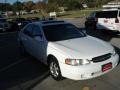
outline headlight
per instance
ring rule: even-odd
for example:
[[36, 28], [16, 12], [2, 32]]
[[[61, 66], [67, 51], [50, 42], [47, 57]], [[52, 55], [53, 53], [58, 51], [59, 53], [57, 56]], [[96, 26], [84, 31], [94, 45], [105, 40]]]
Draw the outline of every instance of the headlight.
[[113, 50], [112, 55], [115, 56], [117, 54], [115, 50]]
[[65, 58], [65, 64], [76, 66], [89, 64], [91, 63], [91, 61], [86, 59], [71, 59], [67, 58], [66, 60]]

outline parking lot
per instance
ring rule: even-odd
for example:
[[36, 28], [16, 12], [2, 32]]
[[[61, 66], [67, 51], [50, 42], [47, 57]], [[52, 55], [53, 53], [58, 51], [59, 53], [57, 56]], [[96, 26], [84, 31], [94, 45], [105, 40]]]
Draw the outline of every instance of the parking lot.
[[[66, 89], [73, 90], [120, 90], [120, 69], [120, 65], [119, 65], [112, 71], [102, 76], [98, 77], [94, 79], [87, 80], [81, 81], [76, 81], [68, 79], [64, 79], [64, 80], [58, 82], [58, 81], [53, 80], [49, 74], [48, 68], [40, 62], [38, 61], [34, 58], [30, 56], [22, 56], [19, 51], [17, 40], [17, 32], [10, 32], [8, 33], [1, 33], [0, 36], [0, 61], [1, 59], [0, 68], [0, 90], [68, 90]], [[120, 36], [110, 33], [103, 33], [89, 29], [87, 32], [88, 34], [106, 41], [112, 43], [115, 47], [118, 53], [120, 54]], [[67, 19], [65, 20], [74, 24], [80, 28], [80, 29], [84, 29], [84, 23], [85, 19], [83, 18], [78, 18], [74, 19]]]

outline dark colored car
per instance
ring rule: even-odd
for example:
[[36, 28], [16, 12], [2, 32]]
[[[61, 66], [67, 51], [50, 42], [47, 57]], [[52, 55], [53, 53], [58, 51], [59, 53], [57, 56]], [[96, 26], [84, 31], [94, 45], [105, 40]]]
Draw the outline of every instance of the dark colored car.
[[38, 17], [29, 17], [25, 20], [28, 20], [32, 22], [35, 22], [40, 20], [40, 18]]
[[30, 20], [25, 20], [27, 21], [22, 22], [21, 27], [21, 29], [27, 25], [28, 24], [33, 22]]
[[43, 17], [42, 16], [41, 21], [46, 21], [57, 20], [56, 18], [50, 17]]
[[19, 27], [20, 30], [21, 28], [22, 23], [27, 19], [23, 18], [16, 18], [12, 20], [14, 21], [13, 22], [17, 24]]
[[10, 27], [9, 23], [8, 23], [7, 19], [3, 18], [0, 18], [0, 31], [4, 32], [5, 31], [9, 31]]
[[86, 18], [85, 24], [85, 27], [86, 29], [90, 27], [93, 29], [96, 29], [97, 18], [96, 15], [97, 11], [93, 12]]
[[9, 21], [10, 27], [10, 31], [19, 31], [20, 30], [18, 24], [12, 21]]

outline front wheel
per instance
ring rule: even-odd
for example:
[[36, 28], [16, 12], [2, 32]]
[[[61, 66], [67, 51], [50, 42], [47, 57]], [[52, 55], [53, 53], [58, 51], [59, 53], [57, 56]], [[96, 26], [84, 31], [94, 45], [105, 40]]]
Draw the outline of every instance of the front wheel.
[[60, 68], [58, 62], [55, 58], [50, 58], [53, 60], [50, 60], [49, 64], [49, 68], [51, 76], [56, 80], [58, 81], [63, 79], [62, 75], [61, 74]]

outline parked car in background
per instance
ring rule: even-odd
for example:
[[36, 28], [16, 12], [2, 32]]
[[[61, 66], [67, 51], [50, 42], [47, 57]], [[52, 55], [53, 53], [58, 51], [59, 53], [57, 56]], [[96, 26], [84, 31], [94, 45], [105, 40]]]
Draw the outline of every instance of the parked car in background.
[[30, 20], [25, 20], [25, 21], [21, 23], [21, 30], [23, 28], [28, 24], [34, 22]]
[[36, 17], [30, 17], [26, 18], [22, 23], [21, 21], [20, 29], [21, 29], [28, 24], [33, 22], [40, 21], [40, 18]]
[[4, 18], [3, 15], [0, 14], [0, 18]]
[[29, 17], [25, 20], [28, 20], [32, 22], [35, 22], [40, 20], [40, 18], [38, 17]]
[[9, 24], [5, 18], [0, 18], [0, 31], [5, 32], [3, 31], [8, 31], [10, 29], [10, 25]]
[[85, 27], [86, 29], [89, 28], [96, 29], [97, 19], [96, 15], [97, 11], [91, 13], [90, 14], [86, 19], [85, 23]]
[[103, 30], [107, 30], [115, 32], [119, 32], [118, 33], [120, 32], [120, 13], [119, 9], [105, 9], [101, 11], [96, 11], [91, 13], [87, 18], [85, 23], [85, 27], [87, 28], [92, 27], [94, 29]]
[[19, 39], [20, 50], [25, 53], [26, 50], [28, 53], [36, 58], [45, 64], [47, 64], [49, 67], [50, 73], [52, 77], [56, 80], [61, 80], [63, 76], [64, 77], [75, 80], [83, 80], [97, 77], [106, 73], [107, 73], [116, 67], [118, 63], [119, 57], [112, 45], [106, 42], [96, 38], [87, 35], [81, 31], [75, 26], [70, 23], [65, 22], [63, 21], [58, 21], [52, 20], [48, 21], [34, 22], [26, 25], [23, 29], [23, 30], [19, 32], [19, 36], [18, 41]]
[[23, 28], [21, 27], [22, 23], [27, 19], [24, 18], [16, 18], [11, 21], [15, 23], [19, 26], [19, 29]]
[[48, 21], [53, 20], [57, 20], [57, 18], [51, 17], [43, 17], [42, 16], [41, 21]]
[[20, 29], [17, 23], [13, 21], [9, 21], [10, 29], [9, 31], [19, 31]]

